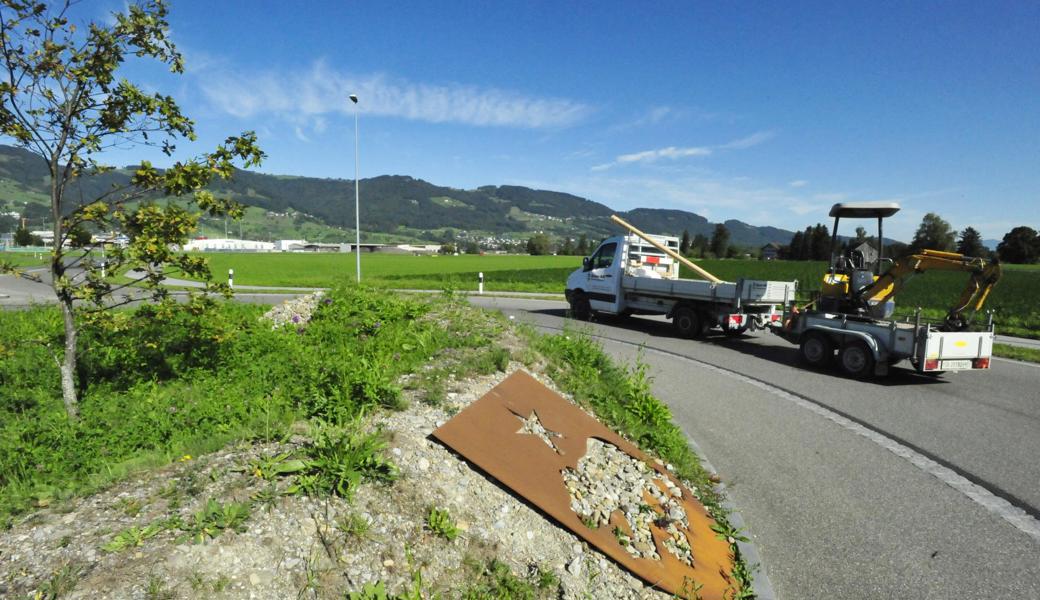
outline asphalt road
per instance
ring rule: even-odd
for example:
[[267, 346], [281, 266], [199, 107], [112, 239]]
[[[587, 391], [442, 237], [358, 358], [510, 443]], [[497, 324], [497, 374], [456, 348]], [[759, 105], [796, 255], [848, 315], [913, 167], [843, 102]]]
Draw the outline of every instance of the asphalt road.
[[720, 336], [701, 341], [678, 339], [662, 319], [636, 318], [581, 324], [564, 319], [564, 303], [510, 298], [470, 298], [475, 304], [500, 310], [547, 331], [558, 331], [567, 324], [600, 336], [608, 352], [630, 363], [641, 354], [655, 378], [654, 390], [728, 484], [730, 497], [744, 518], [777, 595], [783, 599], [928, 598], [1040, 598], [1040, 367], [996, 358], [992, 370], [929, 379], [898, 366], [890, 376], [877, 382], [862, 382], [797, 366], [795, 347], [763, 331], [732, 340]]

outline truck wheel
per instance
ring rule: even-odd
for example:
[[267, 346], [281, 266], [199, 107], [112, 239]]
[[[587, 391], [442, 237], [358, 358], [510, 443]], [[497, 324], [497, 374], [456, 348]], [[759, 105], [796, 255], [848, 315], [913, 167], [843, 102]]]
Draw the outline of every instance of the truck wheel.
[[835, 347], [833, 343], [825, 334], [817, 332], [810, 331], [803, 338], [799, 348], [800, 356], [805, 363], [814, 367], [827, 367], [833, 362]]
[[700, 314], [691, 307], [683, 306], [676, 309], [673, 315], [673, 325], [678, 335], [685, 338], [693, 338], [700, 337], [704, 330], [702, 319]]
[[591, 319], [593, 313], [591, 307], [588, 297], [583, 292], [575, 292], [572, 296], [570, 304], [570, 309], [572, 318], [583, 321], [587, 321]]
[[875, 360], [872, 352], [865, 342], [859, 341], [854, 341], [845, 345], [841, 350], [839, 357], [839, 363], [842, 371], [849, 376], [860, 379], [866, 379], [874, 374]]

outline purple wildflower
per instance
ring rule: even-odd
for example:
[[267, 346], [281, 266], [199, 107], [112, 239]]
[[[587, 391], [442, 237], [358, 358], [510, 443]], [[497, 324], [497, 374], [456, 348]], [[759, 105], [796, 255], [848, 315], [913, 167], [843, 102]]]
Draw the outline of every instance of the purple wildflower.
[[328, 305], [332, 303], [332, 299], [328, 298], [326, 298], [323, 300], [323, 304]]
[[300, 321], [300, 316], [298, 315], [293, 315], [292, 320], [293, 323], [299, 323]]
[[297, 334], [301, 335], [305, 332], [305, 328], [304, 327], [300, 327], [298, 328], [297, 329]]

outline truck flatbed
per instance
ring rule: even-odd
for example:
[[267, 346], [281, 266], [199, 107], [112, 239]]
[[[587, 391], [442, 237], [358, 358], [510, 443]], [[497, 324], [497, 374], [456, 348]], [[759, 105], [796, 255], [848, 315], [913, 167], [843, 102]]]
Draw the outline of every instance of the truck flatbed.
[[647, 297], [658, 296], [665, 298], [692, 300], [735, 305], [744, 304], [764, 304], [771, 305], [782, 304], [795, 298], [796, 282], [790, 282], [748, 279], [741, 279], [736, 282], [724, 282], [715, 283], [699, 280], [657, 278], [643, 277], [625, 274], [622, 280], [622, 287], [625, 292]]

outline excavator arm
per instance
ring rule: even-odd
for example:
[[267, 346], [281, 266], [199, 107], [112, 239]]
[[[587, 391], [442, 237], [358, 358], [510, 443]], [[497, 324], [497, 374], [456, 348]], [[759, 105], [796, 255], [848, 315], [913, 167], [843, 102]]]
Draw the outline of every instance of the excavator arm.
[[924, 249], [921, 253], [905, 256], [896, 261], [888, 271], [876, 279], [874, 283], [860, 290], [856, 295], [865, 302], [880, 303], [890, 299], [897, 295], [908, 280], [917, 274], [930, 270], [962, 271], [970, 273], [970, 279], [957, 302], [947, 313], [944, 323], [947, 330], [958, 331], [966, 329], [975, 313], [982, 308], [990, 292], [1001, 276], [1001, 268], [999, 262], [969, 257], [956, 253]]

